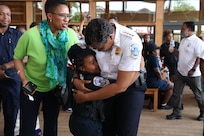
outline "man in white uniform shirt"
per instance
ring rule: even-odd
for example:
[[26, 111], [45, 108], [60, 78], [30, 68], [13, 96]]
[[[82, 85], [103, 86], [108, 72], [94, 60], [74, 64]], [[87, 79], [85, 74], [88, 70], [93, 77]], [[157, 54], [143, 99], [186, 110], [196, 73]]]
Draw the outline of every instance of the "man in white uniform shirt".
[[198, 106], [200, 110], [200, 114], [197, 118], [197, 120], [202, 121], [204, 121], [204, 95], [201, 88], [201, 73], [199, 64], [203, 48], [203, 43], [194, 33], [194, 26], [195, 28], [194, 22], [188, 21], [190, 22], [184, 22], [182, 26], [181, 33], [181, 34], [183, 38], [180, 43], [180, 45], [178, 51], [174, 50], [170, 48], [169, 51], [173, 51], [176, 55], [177, 54], [179, 59], [178, 64], [178, 71], [176, 75], [174, 83], [174, 87], [172, 99], [173, 105], [173, 113], [165, 117], [169, 120], [179, 119], [182, 119], [182, 94], [185, 84], [186, 84], [190, 87], [194, 94], [198, 104]]
[[83, 90], [78, 87], [80, 85], [76, 85], [77, 79], [74, 80], [74, 83], [78, 90], [75, 89], [74, 97], [78, 103], [88, 101], [95, 100], [104, 99], [105, 116], [105, 120], [103, 126], [103, 136], [114, 136], [118, 135], [123, 136], [136, 136], [138, 128], [140, 116], [144, 101], [144, 93], [146, 89], [145, 85], [141, 81], [139, 85], [134, 81], [140, 76], [140, 66], [142, 54], [141, 55], [142, 47], [142, 43], [140, 37], [133, 31], [128, 28], [121, 25], [117, 23], [111, 25], [106, 19], [98, 18], [91, 21], [86, 28], [85, 40], [87, 44], [91, 46], [95, 50], [98, 63], [101, 70], [101, 76], [110, 79], [116, 80], [115, 83], [112, 83], [96, 91], [92, 91], [88, 93], [84, 93], [79, 90]]

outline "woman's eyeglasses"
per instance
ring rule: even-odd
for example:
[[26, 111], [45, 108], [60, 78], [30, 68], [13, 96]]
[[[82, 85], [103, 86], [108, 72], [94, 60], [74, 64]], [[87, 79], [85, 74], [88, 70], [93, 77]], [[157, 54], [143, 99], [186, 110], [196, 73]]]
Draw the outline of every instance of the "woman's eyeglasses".
[[60, 13], [51, 13], [57, 15], [62, 18], [65, 19], [66, 18], [70, 19], [72, 16], [70, 14]]

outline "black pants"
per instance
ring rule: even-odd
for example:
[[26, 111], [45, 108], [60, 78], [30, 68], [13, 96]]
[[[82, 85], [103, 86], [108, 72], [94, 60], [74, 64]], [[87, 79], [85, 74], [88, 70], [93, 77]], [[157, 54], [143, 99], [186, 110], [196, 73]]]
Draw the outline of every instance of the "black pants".
[[34, 101], [30, 101], [23, 91], [21, 91], [20, 104], [20, 136], [34, 136], [35, 134], [35, 130], [37, 117], [39, 109], [40, 103], [42, 100], [43, 114], [44, 123], [43, 132], [43, 136], [57, 136], [57, 121], [59, 113], [60, 106], [56, 98], [51, 91], [43, 93], [39, 92], [36, 91], [33, 96], [34, 97]]
[[144, 93], [146, 89], [145, 90], [143, 89], [147, 87], [139, 87], [137, 88], [133, 85], [127, 89], [126, 92], [117, 95], [111, 98], [104, 100], [105, 116], [105, 120], [103, 124], [103, 136], [136, 136], [137, 134], [139, 124], [140, 116], [143, 107], [144, 99]]

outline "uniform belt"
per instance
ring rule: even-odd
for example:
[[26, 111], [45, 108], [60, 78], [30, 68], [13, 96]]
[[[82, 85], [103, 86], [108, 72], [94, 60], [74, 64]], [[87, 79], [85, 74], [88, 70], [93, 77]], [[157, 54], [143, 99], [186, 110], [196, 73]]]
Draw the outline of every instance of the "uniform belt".
[[144, 76], [144, 72], [141, 72], [140, 75], [134, 83], [136, 87], [139, 87], [144, 85], [145, 83], [146, 85], [146, 81]]

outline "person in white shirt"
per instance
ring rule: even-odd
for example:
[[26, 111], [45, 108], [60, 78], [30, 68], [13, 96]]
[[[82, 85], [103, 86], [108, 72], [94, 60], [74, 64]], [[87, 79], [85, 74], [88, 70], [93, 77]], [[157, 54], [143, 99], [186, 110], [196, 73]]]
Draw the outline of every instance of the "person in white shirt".
[[173, 103], [173, 110], [172, 114], [166, 116], [166, 119], [171, 120], [178, 119], [182, 119], [182, 94], [184, 87], [186, 84], [190, 87], [194, 94], [198, 104], [198, 106], [200, 110], [200, 114], [197, 118], [198, 121], [204, 121], [204, 95], [201, 88], [201, 73], [199, 64], [203, 49], [203, 44], [202, 40], [197, 37], [194, 33], [195, 26], [194, 22], [188, 21], [190, 22], [184, 22], [182, 26], [181, 33], [183, 38], [180, 43], [178, 50], [175, 49], [170, 47], [169, 51], [174, 53], [178, 55], [178, 65], [177, 69], [178, 71], [175, 77], [173, 93], [172, 99]]

